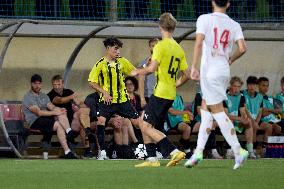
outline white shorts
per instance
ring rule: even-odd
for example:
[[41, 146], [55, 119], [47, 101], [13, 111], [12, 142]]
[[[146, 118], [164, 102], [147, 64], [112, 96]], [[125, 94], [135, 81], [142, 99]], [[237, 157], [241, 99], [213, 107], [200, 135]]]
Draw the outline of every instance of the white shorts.
[[200, 83], [201, 87], [202, 97], [206, 102], [207, 105], [213, 105], [218, 104], [222, 102], [227, 99], [226, 91], [227, 89], [230, 77], [222, 75], [223, 76], [209, 77], [204, 77], [200, 78]]

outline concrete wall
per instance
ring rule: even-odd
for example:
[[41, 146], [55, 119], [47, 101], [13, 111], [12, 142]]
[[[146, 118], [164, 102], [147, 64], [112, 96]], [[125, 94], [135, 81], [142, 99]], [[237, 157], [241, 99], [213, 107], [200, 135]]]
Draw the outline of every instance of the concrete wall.
[[[48, 92], [51, 88], [51, 84], [50, 80], [53, 75], [58, 74], [63, 74], [66, 63], [72, 51], [81, 38], [44, 38], [22, 37], [17, 37], [12, 42], [5, 58], [2, 72], [0, 74], [0, 100], [21, 100], [23, 96], [29, 88], [29, 81], [32, 74], [37, 73], [43, 75], [43, 92]], [[247, 42], [249, 51], [244, 57], [233, 65], [231, 75], [237, 75], [245, 79], [248, 75], [263, 76], [268, 77], [271, 81], [270, 93], [275, 94], [280, 88], [280, 79], [284, 74], [284, 42], [260, 42], [253, 41]], [[83, 97], [92, 92], [88, 85], [87, 78], [92, 66], [99, 58], [103, 56], [104, 50], [102, 43], [102, 39], [91, 39], [82, 50], [77, 58], [72, 70], [68, 83], [70, 88], [77, 92]], [[147, 40], [137, 40], [123, 39], [124, 45], [122, 50], [122, 54], [136, 65], [148, 54], [147, 44]], [[179, 89], [180, 94], [184, 97], [185, 101], [189, 101], [193, 98], [196, 87], [195, 82], [189, 81], [186, 85]], [[187, 41], [181, 43], [186, 52], [188, 63], [192, 60], [193, 41]], [[0, 40], [0, 47], [2, 48], [6, 38], [2, 37]]]

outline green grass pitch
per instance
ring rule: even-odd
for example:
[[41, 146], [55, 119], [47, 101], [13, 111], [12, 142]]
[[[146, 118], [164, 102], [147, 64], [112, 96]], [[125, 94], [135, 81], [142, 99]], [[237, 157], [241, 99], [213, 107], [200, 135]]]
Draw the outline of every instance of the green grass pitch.
[[143, 189], [180, 189], [184, 188], [191, 189], [206, 188], [215, 189], [255, 189], [265, 189], [284, 188], [284, 159], [271, 159], [249, 160], [240, 170], [232, 170], [233, 160], [205, 160], [199, 165], [189, 170], [183, 166], [184, 161], [175, 167], [169, 168], [165, 167], [167, 161], [162, 161], [160, 168], [135, 168], [134, 165], [143, 161], [119, 160], [100, 161], [96, 160], [28, 160], [6, 159], [0, 159], [0, 188], [3, 189], [42, 189], [46, 188], [57, 189], [61, 189], [65, 188], [72, 189], [101, 189], [105, 188], [120, 189]]

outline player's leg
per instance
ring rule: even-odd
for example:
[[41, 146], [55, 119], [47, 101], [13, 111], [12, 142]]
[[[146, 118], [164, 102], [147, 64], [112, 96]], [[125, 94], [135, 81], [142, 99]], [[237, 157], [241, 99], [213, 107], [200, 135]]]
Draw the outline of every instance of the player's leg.
[[213, 118], [211, 114], [208, 110], [206, 104], [206, 103], [203, 99], [201, 107], [201, 121], [199, 130], [198, 134], [197, 145], [196, 149], [194, 153], [189, 160], [186, 161], [185, 166], [189, 168], [190, 168], [196, 165], [202, 161], [203, 159], [203, 151], [205, 147], [207, 141], [213, 124]]
[[246, 144], [247, 142], [246, 146], [247, 150], [249, 153], [249, 157], [252, 159], [256, 159], [256, 155], [253, 149], [254, 149], [253, 146], [253, 126], [251, 121], [250, 121], [246, 124], [241, 124], [241, 122], [238, 126], [238, 127], [243, 128], [245, 129], [244, 133], [246, 138]]
[[180, 123], [179, 123], [177, 127], [178, 131], [182, 134], [180, 141], [181, 146], [182, 144], [183, 149], [186, 154], [190, 154], [191, 153], [190, 146], [190, 141], [191, 127], [187, 124], [183, 122], [182, 122]]

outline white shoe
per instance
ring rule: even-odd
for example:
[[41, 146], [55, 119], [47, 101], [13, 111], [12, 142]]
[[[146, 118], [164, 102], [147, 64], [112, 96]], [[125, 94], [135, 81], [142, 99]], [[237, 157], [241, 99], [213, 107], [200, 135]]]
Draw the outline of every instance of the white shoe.
[[109, 159], [106, 154], [106, 151], [104, 150], [101, 151], [100, 150], [97, 158], [99, 160], [108, 160]]
[[244, 150], [245, 149], [240, 149], [240, 154], [235, 160], [235, 164], [233, 168], [234, 170], [240, 168], [247, 159], [249, 155], [248, 151]]
[[232, 149], [227, 149], [226, 156], [225, 154], [226, 159], [233, 159], [234, 157], [234, 153]]
[[191, 159], [188, 159], [184, 165], [185, 167], [190, 168], [194, 167], [195, 166], [200, 163], [203, 159], [203, 153], [197, 152], [198, 153], [194, 153], [190, 158]]
[[159, 160], [163, 159], [163, 155], [158, 151], [156, 151], [156, 156], [158, 160]]
[[212, 149], [212, 158], [215, 159], [223, 159], [223, 158], [218, 152], [216, 149]]
[[254, 151], [250, 152], [249, 153], [249, 158], [252, 159], [257, 159], [257, 157]]

